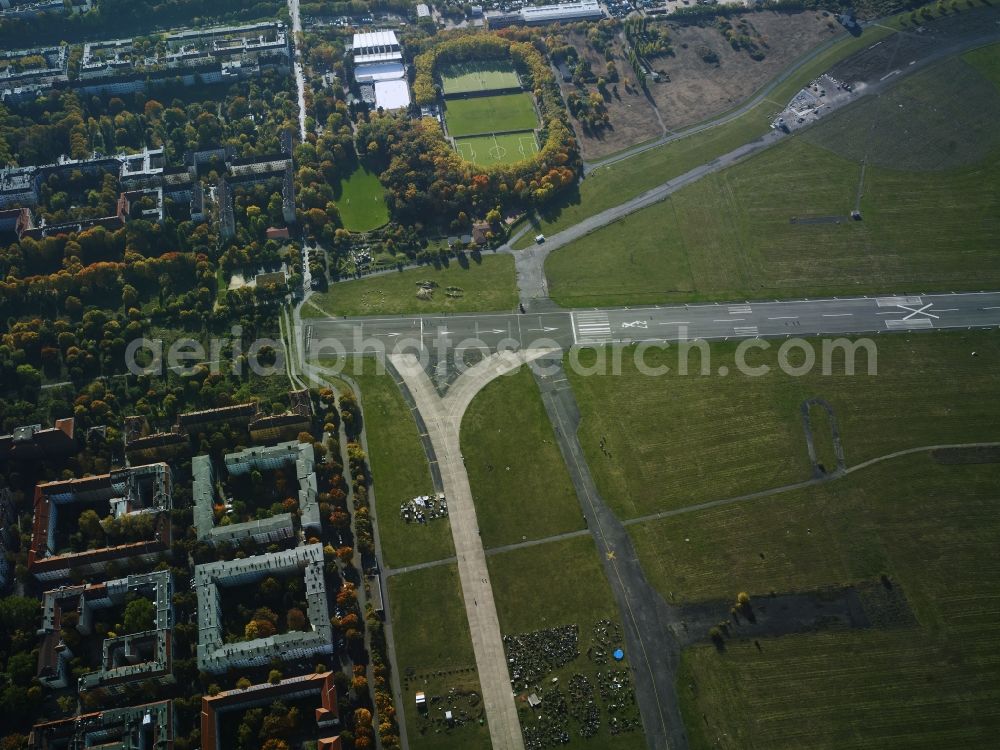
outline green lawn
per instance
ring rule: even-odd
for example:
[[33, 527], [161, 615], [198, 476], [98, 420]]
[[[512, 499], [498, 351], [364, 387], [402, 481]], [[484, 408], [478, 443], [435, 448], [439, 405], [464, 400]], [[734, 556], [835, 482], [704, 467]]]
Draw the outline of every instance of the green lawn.
[[515, 131], [533, 130], [538, 124], [532, 96], [526, 92], [521, 93], [447, 100], [445, 113], [449, 136], [455, 137]]
[[[766, 100], [734, 120], [705, 129], [592, 172], [580, 185], [579, 194], [544, 217], [537, 231], [553, 234], [599, 212], [620, 204], [653, 187], [667, 181], [761, 136], [769, 130], [771, 116], [794, 96], [797, 90], [841, 60], [892, 34], [891, 28], [880, 27], [866, 29], [860, 37], [846, 35], [808, 63], [769, 93]], [[515, 243], [516, 248], [529, 247], [536, 230]]]
[[[353, 316], [511, 310], [518, 302], [513, 257], [509, 255], [490, 255], [469, 262], [467, 268], [452, 259], [447, 267], [428, 266], [332, 284], [328, 292], [312, 295], [302, 309], [302, 317], [321, 317], [325, 314], [340, 316]], [[431, 281], [437, 285], [431, 299], [420, 299], [417, 295], [421, 282]]]
[[372, 230], [382, 226], [388, 222], [389, 215], [384, 196], [385, 189], [380, 182], [376, 173], [369, 171], [365, 166], [359, 166], [340, 183], [341, 194], [336, 203], [345, 229], [355, 232], [363, 232]]
[[860, 294], [891, 289], [932, 290], [976, 290], [1000, 283], [1000, 257], [994, 252], [1000, 232], [1000, 152], [979, 166], [933, 174], [867, 168], [861, 209], [864, 221], [805, 225], [789, 223], [791, 218], [805, 216], [848, 216], [853, 207], [860, 173], [859, 166], [797, 138], [723, 172], [713, 174], [673, 195], [670, 199], [620, 220], [552, 254], [545, 265], [552, 298], [564, 306], [616, 305], [680, 301]]
[[[551, 254], [545, 266], [552, 298], [566, 306], [620, 305], [698, 299], [733, 299], [869, 293], [886, 289], [977, 289], [1000, 284], [1000, 258], [994, 251], [1000, 231], [1000, 133], [994, 126], [1000, 111], [1000, 92], [978, 68], [983, 52], [971, 63], [954, 59], [906, 80], [886, 96], [843, 111], [793, 139], [691, 185], [664, 201], [627, 217]], [[863, 222], [845, 220], [854, 207], [861, 173], [858, 159], [870, 140], [872, 147], [861, 202]], [[843, 223], [793, 224], [791, 218], [805, 216], [838, 216]], [[976, 108], [965, 106], [973, 92]], [[907, 169], [874, 166], [880, 162]]]
[[693, 748], [890, 748], [993, 747], [1000, 724], [1000, 616], [1000, 570], [995, 553], [1000, 517], [995, 511], [1000, 483], [1000, 465], [941, 466], [924, 454], [894, 460], [813, 490], [656, 522], [633, 530], [638, 552], [655, 585], [686, 600], [728, 596], [741, 589], [759, 594], [876, 578], [885, 572], [904, 592], [920, 625], [905, 628], [821, 633], [761, 640], [760, 651], [752, 641], [730, 640], [723, 655], [707, 644], [686, 651], [677, 685]]
[[[593, 638], [593, 625], [603, 618], [619, 623], [618, 612], [595, 545], [591, 537], [582, 537], [526, 548], [488, 557], [489, 568], [502, 634], [511, 635], [565, 625], [579, 625], [581, 657], [553, 673], [565, 689], [570, 677], [576, 673], [585, 674], [593, 683], [597, 671], [608, 668], [593, 664], [586, 654]], [[572, 733], [568, 747], [572, 750], [603, 747], [619, 750], [639, 750], [647, 747], [641, 731], [612, 736], [607, 729], [606, 715], [602, 715], [601, 732], [587, 741]], [[523, 727], [533, 721], [519, 692], [518, 704]]]
[[496, 164], [511, 164], [534, 157], [538, 152], [537, 139], [532, 131], [524, 131], [517, 133], [483, 136], [471, 136], [456, 139], [456, 150], [466, 160], [482, 166], [490, 166]]
[[482, 91], [515, 88], [521, 84], [511, 62], [496, 60], [492, 61], [458, 63], [442, 66], [440, 74], [444, 96]]
[[[969, 59], [952, 58], [878, 96], [863, 99], [820, 126], [803, 131], [803, 140], [830, 150], [856, 164], [867, 158], [869, 165], [913, 171], [934, 171], [970, 166], [983, 162], [1000, 146], [1000, 130], [995, 126], [1000, 114], [1000, 77], [992, 81], [987, 67], [982, 73], [979, 66], [993, 59], [1000, 61], [1000, 44], [990, 48], [977, 50]], [[969, 107], [969, 101], [975, 101], [977, 106]]]
[[[994, 332], [939, 332], [878, 337], [878, 375], [867, 376], [864, 355], [858, 357], [858, 375], [846, 376], [838, 358], [834, 358], [831, 376], [817, 371], [799, 378], [783, 375], [777, 367], [777, 344], [749, 358], [749, 364], [769, 364], [772, 372], [762, 377], [699, 375], [698, 352], [691, 353], [691, 375], [644, 376], [638, 372], [629, 348], [625, 350], [621, 375], [581, 375], [566, 367], [583, 415], [579, 436], [601, 494], [620, 517], [626, 518], [749, 493], [807, 479], [811, 474], [799, 409], [805, 398], [821, 397], [830, 402], [838, 419], [848, 467], [899, 450], [924, 445], [999, 440], [1000, 401], [994, 397], [1000, 356], [1000, 340]], [[713, 373], [723, 363], [733, 371], [735, 344], [718, 342], [710, 346]], [[678, 361], [676, 345], [658, 356], [676, 372]], [[650, 366], [661, 361], [652, 350], [645, 357]], [[600, 450], [601, 437], [606, 437], [606, 454]]]
[[394, 568], [451, 557], [454, 551], [449, 521], [441, 518], [423, 525], [405, 523], [400, 517], [400, 504], [417, 495], [431, 493], [433, 487], [426, 456], [419, 438], [416, 423], [390, 374], [377, 375], [374, 358], [365, 358], [363, 362], [363, 372], [354, 376], [361, 389], [361, 402], [370, 453], [369, 460], [373, 476], [378, 520], [384, 565]]
[[518, 542], [525, 538], [536, 539], [584, 528], [582, 512], [534, 379], [525, 366], [514, 373], [491, 382], [474, 399], [462, 421], [461, 444], [476, 507], [476, 513], [484, 545], [488, 548]]
[[[481, 693], [472, 644], [456, 565], [449, 565], [405, 573], [388, 579], [389, 599], [399, 673], [403, 689], [404, 710], [410, 747], [416, 750], [462, 750], [473, 747], [490, 747], [488, 725], [473, 721], [449, 731], [435, 732], [434, 725], [419, 715], [415, 707], [415, 692], [424, 691], [429, 701], [436, 696], [446, 696], [451, 689]], [[446, 700], [432, 705], [427, 715], [431, 718], [441, 715], [437, 708], [450, 702]]]
[[531, 231], [514, 246], [520, 249], [531, 245], [533, 236], [539, 232], [553, 234], [604, 210], [620, 204], [633, 197], [761, 136], [769, 130], [770, 115], [776, 107], [772, 104], [763, 103], [737, 120], [668, 143], [590, 173], [579, 185], [577, 193], [568, 200], [567, 204], [543, 213], [543, 219], [537, 231]]

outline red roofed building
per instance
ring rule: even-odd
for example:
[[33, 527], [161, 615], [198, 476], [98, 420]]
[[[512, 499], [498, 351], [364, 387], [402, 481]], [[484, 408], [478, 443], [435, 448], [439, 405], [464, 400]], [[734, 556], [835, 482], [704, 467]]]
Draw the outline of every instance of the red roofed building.
[[[201, 750], [228, 750], [222, 746], [219, 734], [219, 716], [225, 712], [237, 710], [243, 711], [282, 699], [292, 700], [315, 694], [319, 696], [319, 705], [315, 710], [316, 722], [320, 729], [327, 730], [339, 726], [339, 715], [336, 691], [333, 681], [333, 672], [327, 672], [288, 678], [275, 684], [265, 683], [253, 685], [248, 688], [226, 691], [213, 696], [203, 696], [201, 714]], [[340, 737], [318, 739], [318, 750], [341, 750]]]

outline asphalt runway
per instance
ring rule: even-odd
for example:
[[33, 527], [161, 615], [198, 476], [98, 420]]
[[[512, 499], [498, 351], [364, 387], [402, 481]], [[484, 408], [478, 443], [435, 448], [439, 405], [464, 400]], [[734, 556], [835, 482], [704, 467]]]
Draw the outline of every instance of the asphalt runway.
[[671, 342], [700, 339], [715, 340], [887, 333], [920, 330], [1000, 327], [1000, 291], [950, 294], [890, 295], [872, 297], [617, 308], [518, 313], [498, 313], [305, 320], [299, 332], [307, 359], [320, 360], [363, 354], [416, 352], [425, 351], [434, 361], [465, 351], [491, 352], [503, 349], [554, 348], [647, 342]]

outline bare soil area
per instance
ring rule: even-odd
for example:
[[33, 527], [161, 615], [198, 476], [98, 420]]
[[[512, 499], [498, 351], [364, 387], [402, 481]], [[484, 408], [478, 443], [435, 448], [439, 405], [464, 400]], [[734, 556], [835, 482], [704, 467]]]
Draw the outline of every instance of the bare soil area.
[[[615, 65], [621, 78], [617, 84], [609, 83], [607, 87], [609, 94], [605, 99], [610, 125], [595, 133], [588, 132], [579, 121], [572, 119], [584, 161], [593, 161], [660, 136], [663, 132], [651, 103], [645, 94], [633, 85], [627, 90], [623, 82], [627, 78], [635, 83], [628, 60], [623, 57], [621, 39], [617, 38], [612, 46]], [[588, 60], [596, 76], [604, 75], [607, 63], [605, 56], [590, 46], [583, 34], [573, 33], [567, 35], [568, 42], [575, 47], [581, 59]], [[572, 92], [583, 98], [598, 89], [591, 83], [582, 88], [571, 82], [563, 82], [557, 72], [557, 77], [564, 99]]]
[[[843, 30], [834, 18], [819, 11], [784, 13], [766, 11], [730, 17], [733, 28], [745, 21], [764, 56], [763, 60], [754, 60], [746, 49], [735, 50], [712, 19], [706, 20], [702, 26], [668, 23], [674, 56], [661, 57], [651, 61], [654, 70], [670, 77], [659, 82], [648, 81], [649, 90], [667, 127], [675, 130], [694, 124], [737, 106], [806, 52]], [[717, 62], [706, 62], [702, 57], [706, 49], [717, 55]]]

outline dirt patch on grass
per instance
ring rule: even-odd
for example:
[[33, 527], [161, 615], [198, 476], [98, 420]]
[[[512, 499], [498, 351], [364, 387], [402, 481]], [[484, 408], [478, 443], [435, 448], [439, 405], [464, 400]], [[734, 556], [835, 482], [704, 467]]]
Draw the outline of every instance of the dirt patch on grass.
[[[702, 26], [668, 23], [674, 57], [661, 57], [651, 61], [653, 69], [666, 76], [659, 83], [649, 79], [648, 88], [667, 127], [677, 129], [694, 124], [737, 106], [807, 51], [843, 30], [834, 18], [817, 10], [792, 14], [767, 11], [736, 16], [727, 19], [737, 34], [745, 35], [755, 42], [764, 59], [755, 60], [748, 49], [734, 49], [714, 20], [706, 20]], [[718, 59], [707, 63], [705, 57]]]
[[[627, 78], [634, 83], [634, 75], [627, 60], [623, 54], [620, 36], [611, 44], [612, 58], [620, 77], [618, 83], [608, 83], [607, 88], [608, 95], [603, 97], [610, 125], [594, 132], [585, 127], [579, 119], [572, 119], [584, 161], [592, 161], [660, 136], [662, 131], [651, 103], [644, 93], [635, 86], [626, 87], [623, 81]], [[595, 76], [606, 76], [607, 58], [590, 45], [583, 33], [566, 34], [567, 42], [576, 48], [581, 60], [589, 61]], [[557, 70], [557, 77], [564, 100], [574, 93], [584, 99], [598, 88], [591, 84], [580, 86], [562, 80], [562, 76]]]

